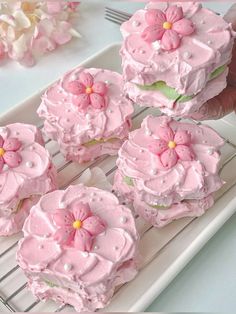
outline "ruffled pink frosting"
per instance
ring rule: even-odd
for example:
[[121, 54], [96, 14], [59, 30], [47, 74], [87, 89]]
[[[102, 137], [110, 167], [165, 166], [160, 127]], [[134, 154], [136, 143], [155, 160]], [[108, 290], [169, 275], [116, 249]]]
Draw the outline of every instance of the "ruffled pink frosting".
[[[84, 69], [80, 67], [64, 75], [61, 80], [57, 82], [45, 92], [42, 98], [42, 102], [38, 110], [39, 116], [45, 119], [45, 131], [51, 139], [57, 140], [63, 153], [68, 159], [72, 159], [78, 161], [90, 160], [102, 154], [103, 150], [101, 146], [105, 146], [105, 151], [117, 152], [123, 139], [127, 137], [131, 124], [131, 116], [134, 110], [131, 100], [127, 100], [123, 92], [124, 83], [121, 75], [113, 71], [98, 69]], [[82, 74], [90, 74], [93, 78], [93, 82], [89, 82], [89, 85], [96, 86], [96, 91], [100, 88], [105, 103], [102, 109], [96, 108], [90, 105], [84, 110], [78, 110], [78, 96], [68, 90], [68, 86], [73, 82], [78, 81]], [[96, 145], [96, 153], [92, 147], [87, 148], [83, 144], [95, 139], [109, 139], [114, 138], [118, 139], [114, 145], [108, 143], [100, 145]], [[97, 82], [100, 82], [98, 87]], [[106, 89], [103, 85], [106, 84]]]
[[[143, 85], [150, 85], [157, 81], [164, 81], [169, 86], [175, 88], [179, 94], [192, 96], [202, 91], [209, 80], [211, 74], [215, 69], [224, 64], [228, 64], [231, 59], [234, 40], [234, 33], [230, 24], [224, 21], [222, 17], [205, 8], [196, 2], [180, 2], [176, 4], [182, 8], [184, 17], [190, 21], [194, 25], [195, 31], [189, 36], [184, 36], [179, 47], [174, 50], [168, 51], [161, 49], [161, 44], [158, 40], [152, 43], [146, 41], [142, 38], [142, 34], [148, 26], [146, 15], [149, 9], [163, 9], [164, 3], [154, 2], [146, 9], [137, 11], [130, 20], [126, 22], [121, 26], [121, 30], [124, 40], [121, 51], [123, 71], [124, 77], [126, 81]], [[165, 4], [169, 9], [177, 3]]]
[[[104, 307], [110, 300], [114, 291], [115, 285], [131, 280], [136, 273], [133, 261], [137, 253], [137, 243], [138, 237], [133, 216], [128, 208], [119, 204], [118, 199], [111, 193], [95, 188], [89, 188], [82, 185], [68, 187], [65, 191], [56, 191], [43, 196], [38, 203], [32, 209], [29, 216], [24, 225], [24, 237], [20, 242], [17, 254], [17, 260], [29, 279], [30, 288], [37, 297], [45, 299], [52, 299], [75, 306], [77, 311], [89, 311], [94, 310], [98, 307]], [[59, 228], [53, 217], [61, 208], [62, 212], [67, 208], [73, 208], [78, 202], [89, 205], [92, 214], [102, 220], [105, 230], [94, 238], [92, 247], [89, 252], [85, 252], [73, 246], [61, 244], [56, 241], [55, 236]]]
[[[129, 138], [123, 145], [119, 152], [119, 157], [117, 161], [118, 168], [122, 175], [132, 178], [135, 190], [139, 195], [140, 199], [146, 203], [152, 205], [163, 205], [167, 206], [188, 199], [202, 199], [218, 189], [222, 186], [222, 182], [218, 174], [218, 167], [220, 159], [219, 149], [224, 143], [223, 139], [213, 130], [206, 126], [199, 126], [195, 124], [178, 122], [167, 117], [157, 117], [147, 116], [143, 122], [141, 128], [130, 133]], [[188, 147], [191, 152], [191, 159], [186, 160], [179, 158], [175, 164], [169, 165], [164, 164], [159, 154], [155, 154], [150, 151], [150, 145], [164, 137], [163, 132], [160, 137], [159, 130], [171, 129], [179, 137], [178, 141], [186, 142], [182, 136], [187, 137]]]
[[[7, 154], [11, 155], [6, 160], [0, 172], [0, 234], [5, 235], [17, 232], [22, 228], [23, 222], [20, 215], [16, 217], [16, 211], [20, 201], [35, 195], [41, 195], [56, 188], [56, 172], [54, 167], [52, 164], [49, 154], [43, 146], [43, 141], [41, 133], [35, 126], [17, 123], [0, 128], [0, 130], [3, 159]], [[15, 227], [12, 229], [9, 227], [10, 225]], [[16, 159], [17, 164], [13, 164]], [[20, 210], [21, 206], [17, 209]], [[17, 226], [17, 220], [19, 223]]]

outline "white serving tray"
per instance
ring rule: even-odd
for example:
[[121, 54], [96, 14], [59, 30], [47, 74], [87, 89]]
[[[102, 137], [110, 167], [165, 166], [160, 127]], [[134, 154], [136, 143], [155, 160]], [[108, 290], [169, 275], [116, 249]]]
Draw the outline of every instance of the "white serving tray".
[[[206, 214], [199, 218], [191, 219], [181, 219], [161, 229], [155, 229], [138, 217], [136, 219], [138, 229], [141, 235], [140, 250], [143, 258], [138, 276], [131, 282], [124, 285], [117, 290], [110, 304], [103, 310], [111, 312], [144, 311], [161, 292], [233, 214], [236, 210], [236, 117], [231, 115], [219, 121], [207, 121], [207, 124], [216, 129], [226, 140], [226, 144], [222, 150], [221, 174], [226, 183], [222, 189], [215, 195], [216, 203]], [[59, 311], [74, 311], [70, 306], [59, 306], [52, 302], [38, 302], [26, 288], [26, 278], [17, 265], [15, 259], [15, 254], [17, 246], [17, 242], [21, 235], [17, 235], [9, 238], [0, 238], [0, 310], [21, 312], [28, 311], [42, 312]], [[112, 180], [114, 174], [116, 157], [103, 156], [95, 161], [81, 165], [65, 161], [59, 151], [56, 143], [47, 140], [46, 145], [52, 155], [59, 172], [59, 184], [62, 189], [71, 184], [75, 184], [81, 174], [86, 168], [98, 166], [104, 170], [109, 180]], [[16, 122], [32, 123], [42, 128], [42, 123], [36, 115], [36, 110], [40, 102], [41, 91], [1, 116], [0, 125]], [[115, 44], [108, 47], [82, 64], [87, 67], [97, 67], [106, 68], [117, 71], [121, 71], [119, 53], [120, 44]], [[133, 119], [133, 127], [137, 128], [147, 114], [161, 115], [157, 110], [136, 107]]]

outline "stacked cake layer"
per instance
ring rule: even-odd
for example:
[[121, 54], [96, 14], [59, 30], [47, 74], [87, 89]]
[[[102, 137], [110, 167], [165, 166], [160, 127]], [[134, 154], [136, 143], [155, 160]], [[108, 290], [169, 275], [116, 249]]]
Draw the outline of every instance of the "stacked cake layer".
[[112, 71], [100, 69], [84, 69], [80, 67], [68, 73], [58, 82], [46, 91], [42, 98], [42, 102], [38, 110], [39, 116], [45, 119], [44, 129], [47, 135], [58, 142], [61, 150], [67, 160], [72, 160], [78, 162], [83, 162], [92, 160], [104, 154], [115, 155], [123, 142], [127, 137], [131, 125], [131, 116], [134, 110], [131, 101], [125, 98], [123, 91], [124, 83], [121, 75]]
[[198, 216], [204, 213], [214, 202], [212, 194], [221, 187], [223, 183], [218, 174], [218, 167], [220, 159], [219, 149], [224, 143], [220, 136], [213, 130], [206, 126], [199, 126], [195, 124], [185, 123], [178, 122], [167, 117], [155, 117], [149, 116], [143, 120], [141, 128], [130, 133], [129, 138], [123, 145], [119, 152], [119, 157], [117, 161], [118, 168], [114, 182], [114, 189], [129, 202], [132, 201], [135, 209], [138, 213], [155, 226], [163, 226], [175, 219], [188, 216]]
[[124, 23], [121, 27], [124, 40], [121, 50], [123, 73], [126, 82], [125, 90], [128, 96], [139, 105], [156, 107], [166, 114], [173, 116], [188, 116], [195, 112], [208, 100], [220, 93], [226, 86], [226, 79], [228, 72], [228, 65], [231, 60], [235, 34], [232, 30], [231, 25], [224, 21], [222, 17], [207, 9], [197, 2], [163, 3], [156, 3], [152, 2], [145, 9], [137, 11], [130, 20]]

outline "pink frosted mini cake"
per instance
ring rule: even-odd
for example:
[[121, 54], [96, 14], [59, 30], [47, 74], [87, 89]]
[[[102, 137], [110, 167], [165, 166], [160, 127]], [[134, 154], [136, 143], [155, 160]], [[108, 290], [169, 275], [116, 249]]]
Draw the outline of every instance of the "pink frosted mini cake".
[[13, 234], [21, 231], [24, 222], [29, 213], [30, 208], [38, 201], [39, 196], [48, 192], [56, 188], [56, 172], [50, 158], [49, 154], [43, 146], [43, 140], [40, 132], [35, 126], [17, 123], [0, 128], [0, 235], [5, 236]]
[[68, 73], [58, 82], [46, 91], [42, 98], [42, 102], [38, 110], [39, 116], [45, 119], [44, 129], [48, 136], [58, 142], [62, 152], [65, 156], [67, 160], [71, 160], [81, 162], [92, 160], [104, 154], [115, 155], [123, 142], [127, 137], [131, 124], [131, 116], [133, 112], [133, 106], [131, 101], [126, 99], [123, 93], [123, 83], [122, 76], [118, 73], [107, 70], [97, 69], [85, 69], [80, 67]]
[[52, 299], [57, 302], [74, 306], [77, 311], [93, 311], [108, 304], [114, 292], [116, 286], [133, 279], [137, 272], [136, 263], [138, 237], [133, 216], [131, 212], [126, 206], [120, 205], [118, 200], [112, 193], [92, 187], [87, 187], [80, 185], [71, 186], [64, 191], [55, 191], [43, 196], [39, 202], [32, 209], [24, 225], [24, 237], [20, 242], [17, 257], [20, 266], [24, 271], [28, 279], [29, 288], [36, 297], [42, 300]]
[[141, 128], [130, 133], [129, 138], [122, 146], [119, 152], [119, 157], [117, 161], [118, 169], [114, 181], [114, 189], [122, 196], [129, 201], [133, 202], [134, 208], [138, 213], [155, 226], [161, 227], [178, 218], [190, 216], [201, 216], [214, 202], [212, 194], [221, 187], [223, 183], [218, 174], [218, 167], [220, 159], [219, 149], [224, 143], [223, 139], [213, 130], [206, 126], [199, 126], [195, 124], [178, 122], [167, 117], [155, 117], [149, 116], [143, 120]]
[[232, 29], [231, 25], [224, 21], [222, 17], [207, 9], [197, 2], [161, 3], [152, 2], [145, 9], [137, 11], [130, 19], [121, 26], [121, 30], [124, 40], [121, 50], [123, 73], [126, 82], [125, 90], [129, 97], [139, 105], [156, 107], [166, 114], [173, 116], [187, 116], [195, 112], [208, 100], [220, 93], [226, 86], [226, 79], [228, 72], [228, 65], [231, 60], [235, 34]]

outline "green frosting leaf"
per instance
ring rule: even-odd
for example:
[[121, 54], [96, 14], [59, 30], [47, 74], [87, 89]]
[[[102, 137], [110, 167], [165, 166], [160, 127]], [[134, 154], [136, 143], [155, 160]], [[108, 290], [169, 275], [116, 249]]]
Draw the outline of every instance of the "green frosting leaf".
[[159, 91], [169, 99], [174, 100], [176, 101], [181, 95], [177, 93], [175, 89], [170, 87], [163, 81], [160, 81], [156, 82], [151, 85], [138, 85], [139, 88], [143, 90], [149, 90], [147, 91], [157, 90]]
[[170, 206], [156, 205], [149, 205], [148, 203], [148, 207], [149, 206], [156, 209], [168, 209], [169, 207]]
[[[163, 81], [158, 81], [150, 85], [141, 85], [137, 84], [137, 85], [141, 90], [154, 91], [159, 91], [170, 100], [175, 100], [173, 101], [183, 103], [191, 100], [194, 96], [195, 95], [189, 96], [187, 96], [179, 94], [174, 88], [170, 87]], [[222, 65], [211, 73], [210, 78], [210, 80], [213, 80], [224, 72], [227, 66], [226, 65]]]
[[221, 66], [212, 72], [210, 76], [210, 80], [211, 80], [217, 77], [222, 74], [225, 70], [227, 66], [225, 65], [223, 65]]
[[55, 287], [59, 287], [57, 285], [50, 281], [45, 280], [45, 283], [52, 288]]
[[89, 147], [97, 144], [108, 142], [112, 142], [118, 139], [116, 138], [112, 138], [108, 139], [104, 139], [96, 140], [92, 140], [88, 142], [83, 144], [85, 147]]
[[123, 180], [126, 184], [130, 186], [134, 186], [132, 178], [128, 177], [129, 176], [124, 176]]

